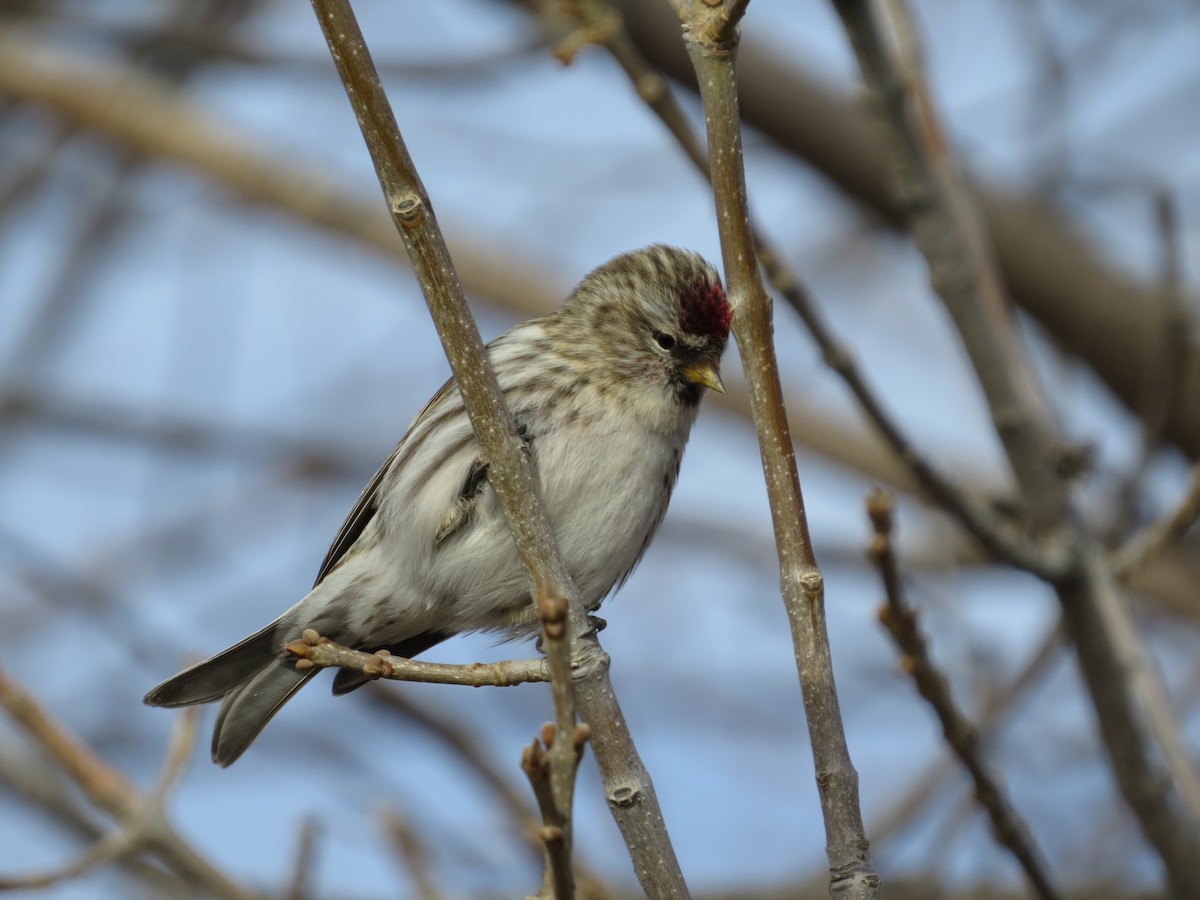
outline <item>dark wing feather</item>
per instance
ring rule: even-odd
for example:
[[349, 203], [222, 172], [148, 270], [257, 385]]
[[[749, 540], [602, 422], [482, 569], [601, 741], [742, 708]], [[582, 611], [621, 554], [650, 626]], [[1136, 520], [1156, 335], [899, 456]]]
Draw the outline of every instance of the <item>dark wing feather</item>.
[[378, 492], [385, 475], [400, 448], [397, 447], [375, 474], [359, 496], [325, 555], [314, 583], [314, 587], [321, 582], [342, 558], [361, 534], [378, 509]]
[[414, 420], [405, 436], [377, 471], [359, 496], [340, 528], [321, 564], [314, 586], [320, 583], [337, 565], [362, 533], [378, 509], [380, 489], [386, 475], [396, 458], [403, 452], [409, 436], [418, 423], [447, 395], [453, 383], [451, 378], [432, 397]]

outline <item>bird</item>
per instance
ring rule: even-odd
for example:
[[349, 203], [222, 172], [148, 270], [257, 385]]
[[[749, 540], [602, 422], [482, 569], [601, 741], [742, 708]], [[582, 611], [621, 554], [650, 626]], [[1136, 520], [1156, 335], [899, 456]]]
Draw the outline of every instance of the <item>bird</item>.
[[[564, 563], [589, 614], [629, 578], [663, 520], [702, 397], [708, 389], [724, 392], [718, 369], [733, 317], [717, 270], [699, 254], [660, 243], [617, 256], [587, 274], [557, 311], [516, 325], [487, 345], [490, 362], [537, 474], [546, 512]], [[144, 697], [150, 706], [175, 707], [221, 701], [212, 738], [213, 762], [226, 767], [238, 759], [282, 706], [319, 670], [301, 670], [283, 647], [309, 629], [350, 648], [411, 658], [459, 633], [485, 630], [510, 640], [531, 636], [539, 628], [527, 575], [488, 479], [488, 471], [453, 378], [429, 400], [358, 498], [328, 549], [310, 593], [264, 628], [159, 684]], [[341, 669], [334, 677], [333, 694], [345, 694], [371, 679], [359, 672]]]

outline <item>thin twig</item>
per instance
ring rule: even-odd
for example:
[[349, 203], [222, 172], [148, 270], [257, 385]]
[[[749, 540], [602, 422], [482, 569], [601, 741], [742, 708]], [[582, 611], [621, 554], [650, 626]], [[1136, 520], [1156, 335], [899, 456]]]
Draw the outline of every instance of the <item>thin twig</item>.
[[885, 492], [877, 491], [868, 498], [867, 507], [874, 529], [869, 555], [879, 570], [886, 593], [886, 606], [881, 609], [880, 618], [902, 654], [902, 667], [912, 678], [919, 692], [937, 715], [947, 744], [970, 774], [975, 787], [975, 798], [990, 818], [996, 839], [1017, 859], [1035, 893], [1046, 900], [1056, 900], [1060, 895], [1052, 883], [1044, 860], [1025, 822], [1008, 800], [997, 778], [993, 776], [983, 758], [979, 731], [957, 708], [947, 679], [930, 658], [925, 638], [920, 630], [916, 613], [906, 600], [892, 541], [893, 501]]
[[333, 666], [360, 672], [371, 677], [391, 680], [474, 686], [513, 686], [526, 683], [550, 681], [550, 674], [546, 660], [506, 660], [490, 664], [480, 663], [461, 665], [435, 663], [393, 656], [384, 649], [373, 654], [351, 649], [333, 642], [306, 628], [301, 639], [288, 643], [284, 649], [298, 658], [297, 669]]
[[[521, 766], [529, 781], [539, 807], [543, 824], [537, 833], [544, 850], [543, 882], [538, 897], [547, 900], [567, 900], [574, 896], [575, 878], [568, 844], [565, 840], [554, 789], [555, 768], [550, 755], [553, 744], [558, 738], [557, 728], [548, 722], [522, 753]], [[581, 758], [588, 736], [587, 725], [581, 724], [571, 744], [577, 761]]]
[[849, 755], [835, 687], [825, 619], [823, 579], [812, 549], [773, 346], [770, 302], [762, 282], [750, 231], [734, 64], [738, 39], [738, 22], [746, 4], [733, 0], [718, 4], [693, 0], [681, 6], [686, 44], [701, 88], [712, 164], [712, 182], [727, 285], [734, 312], [732, 322], [750, 393], [778, 551], [783, 599], [791, 627], [824, 821], [833, 897], [877, 898], [880, 881], [874, 870], [862, 822], [857, 775]]

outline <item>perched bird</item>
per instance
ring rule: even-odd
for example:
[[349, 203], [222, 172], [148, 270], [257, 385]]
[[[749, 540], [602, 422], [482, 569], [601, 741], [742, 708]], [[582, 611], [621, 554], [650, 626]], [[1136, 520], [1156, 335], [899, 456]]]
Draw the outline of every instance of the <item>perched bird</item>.
[[[613, 259], [587, 275], [557, 312], [517, 325], [488, 345], [490, 360], [519, 430], [528, 443], [549, 519], [565, 564], [590, 612], [631, 574], [664, 516], [705, 387], [723, 391], [717, 368], [728, 337], [731, 313], [716, 270], [699, 255], [657, 244]], [[149, 705], [173, 707], [223, 700], [213, 734], [212, 759], [224, 767], [237, 759], [281, 706], [316, 672], [298, 670], [283, 647], [309, 627], [345, 646], [410, 658], [458, 633], [486, 629], [514, 638], [531, 634], [538, 628], [528, 578], [488, 480], [487, 470], [453, 379], [434, 395], [356, 502], [329, 549], [311, 592], [264, 629], [153, 688], [144, 699]], [[347, 693], [368, 680], [358, 672], [339, 670], [332, 685], [335, 694]]]

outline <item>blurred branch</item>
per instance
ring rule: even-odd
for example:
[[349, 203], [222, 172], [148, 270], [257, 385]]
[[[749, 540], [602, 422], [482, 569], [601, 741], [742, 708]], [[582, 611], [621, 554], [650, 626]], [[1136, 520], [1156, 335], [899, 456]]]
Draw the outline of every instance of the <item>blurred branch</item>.
[[[5, 741], [0, 747], [0, 781], [17, 797], [44, 813], [71, 835], [88, 845], [101, 841], [109, 831], [95, 822], [89, 811], [79, 804], [61, 769], [40, 753], [20, 752], [15, 742]], [[126, 855], [117, 857], [114, 861], [132, 881], [153, 891], [156, 896], [170, 897], [183, 896], [187, 891], [187, 883], [174, 872], [140, 857]]]
[[403, 868], [412, 883], [416, 900], [441, 900], [443, 895], [438, 888], [430, 864], [428, 850], [419, 833], [395, 809], [384, 813], [382, 821], [385, 832], [398, 857], [403, 863]]
[[1060, 475], [1061, 448], [1053, 438], [1042, 397], [1022, 349], [983, 235], [945, 141], [918, 61], [917, 37], [902, 0], [891, 1], [891, 42], [870, 0], [834, 0], [887, 133], [914, 238], [928, 262], [932, 284], [956, 325], [988, 401], [999, 436], [1021, 489], [1025, 518], [1040, 540], [1070, 561], [1070, 574], [1054, 583], [1122, 793], [1164, 862], [1173, 889], [1182, 896], [1200, 896], [1200, 872], [1193, 863], [1200, 855], [1200, 786], [1159, 677], [1140, 640], [1102, 547], [1076, 521], [1067, 485]]
[[[381, 211], [378, 203], [330, 179], [326, 170], [287, 162], [281, 155], [240, 134], [195, 105], [183, 95], [133, 67], [114, 63], [87, 62], [15, 27], [0, 33], [0, 93], [24, 103], [47, 107], [69, 123], [102, 133], [134, 152], [196, 169], [247, 199], [293, 214], [297, 218], [348, 236], [396, 258], [405, 258], [393, 224]], [[489, 276], [503, 254], [492, 248], [468, 245], [456, 248], [455, 256], [465, 284], [486, 294]], [[498, 289], [511, 295], [526, 294], [541, 311], [550, 311], [561, 300], [544, 282], [516, 267], [503, 266]]]
[[284, 900], [306, 900], [313, 895], [311, 883], [313, 871], [315, 867], [316, 845], [319, 829], [316, 819], [310, 815], [304, 818], [297, 833], [296, 855], [288, 885], [283, 895]]
[[[82, 287], [124, 218], [124, 192], [133, 164], [132, 154], [120, 152], [115, 159], [98, 159], [95, 164], [104, 171], [94, 191], [81, 193], [73, 207], [72, 227], [63, 230], [61, 237], [61, 256], [52, 279], [42, 291], [36, 310], [17, 338], [0, 374], [0, 415], [7, 417], [13, 409], [19, 410], [23, 394], [33, 372], [53, 348], [56, 342], [73, 323], [82, 299]], [[6, 428], [0, 434], [0, 452], [13, 438], [15, 431]]]
[[[1009, 683], [986, 699], [979, 713], [977, 729], [979, 745], [982, 749], [1023, 697], [1046, 673], [1050, 666], [1060, 655], [1063, 637], [1061, 625], [1056, 624], [1046, 635], [1021, 672]], [[886, 813], [873, 823], [871, 833], [877, 847], [902, 830], [928, 803], [947, 775], [955, 770], [943, 760], [936, 760], [923, 774], [914, 779], [906, 794]]]
[[[394, 260], [407, 261], [394, 228], [376, 202], [331, 179], [325, 170], [301, 166], [237, 132], [136, 69], [114, 64], [82, 61], [14, 28], [0, 35], [0, 90], [24, 102], [46, 106], [68, 121], [98, 131], [136, 152], [191, 168], [246, 198], [352, 239]], [[465, 287], [527, 315], [543, 315], [557, 307], [566, 288], [514, 245], [498, 247], [495, 241], [470, 240], [461, 235], [451, 242], [457, 269]], [[909, 471], [870, 432], [796, 403], [788, 410], [789, 428], [800, 444], [905, 492], [918, 489]], [[749, 418], [751, 405], [744, 389], [731, 380], [726, 395], [717, 395], [707, 401]], [[104, 416], [92, 416], [83, 408], [62, 409], [61, 400], [47, 407], [40, 396], [36, 401], [21, 400], [22, 406], [83, 419], [104, 430]], [[982, 487], [990, 478], [975, 472], [964, 479]], [[179, 441], [202, 439], [184, 424]], [[955, 464], [955, 471], [972, 473], [974, 464], [964, 461]], [[129, 416], [116, 416], [117, 423], [129, 423]]]
[[864, 899], [877, 897], [879, 888], [862, 822], [857, 775], [849, 755], [835, 687], [825, 619], [823, 579], [813, 552], [786, 416], [773, 342], [770, 301], [762, 283], [749, 222], [734, 62], [738, 43], [738, 24], [746, 3], [691, 0], [680, 7], [686, 43], [701, 89], [712, 165], [711, 177], [728, 290], [733, 311], [733, 326], [750, 392], [778, 552], [783, 599], [791, 627], [825, 828], [831, 896]]
[[533, 682], [545, 682], [551, 680], [547, 660], [507, 660], [491, 664], [477, 663], [466, 665], [434, 663], [392, 656], [386, 649], [373, 654], [350, 649], [321, 636], [312, 629], [305, 629], [302, 639], [289, 642], [284, 649], [298, 658], [296, 669], [333, 666], [360, 672], [372, 678], [473, 686], [512, 686]]
[[833, 0], [887, 130], [897, 178], [909, 200], [905, 213], [908, 226], [927, 263], [930, 280], [959, 333], [989, 405], [1001, 441], [1021, 491], [1023, 511], [1038, 538], [1062, 554], [1063, 535], [1054, 528], [1067, 504], [1067, 487], [1048, 451], [1054, 449], [1048, 437], [1047, 410], [1018, 334], [1012, 312], [992, 262], [990, 247], [975, 217], [932, 105], [920, 68], [916, 38], [898, 2], [888, 4], [893, 32], [897, 37], [889, 47], [873, 4], [867, 0]]
[[[516, 829], [526, 839], [525, 844], [541, 856], [543, 845], [537, 835], [540, 824], [537, 812], [506, 775], [485, 751], [475, 734], [450, 716], [432, 710], [400, 692], [375, 690], [368, 687], [367, 694], [374, 705], [423, 728], [444, 745], [470, 771], [480, 778], [505, 809]], [[583, 867], [577, 863], [577, 869], [582, 871]]]
[[1151, 462], [1163, 439], [1168, 422], [1178, 402], [1178, 394], [1189, 353], [1192, 330], [1184, 295], [1181, 227], [1176, 202], [1161, 189], [1153, 195], [1162, 254], [1161, 268], [1162, 302], [1146, 312], [1145, 320], [1150, 332], [1145, 338], [1146, 346], [1156, 349], [1146, 370], [1138, 411], [1142, 424], [1142, 446], [1138, 464], [1127, 480], [1123, 497], [1119, 499], [1118, 528], [1126, 517], [1123, 513], [1135, 513], [1141, 487]]
[[[81, 871], [101, 861], [139, 849], [152, 853], [190, 884], [214, 896], [225, 898], [252, 898], [252, 894], [242, 889], [210, 863], [186, 842], [166, 819], [161, 804], [180, 774], [190, 751], [196, 716], [182, 716], [173, 732], [165, 764], [152, 794], [141, 794], [117, 771], [110, 768], [51, 719], [32, 697], [0, 670], [0, 705], [33, 741], [71, 777], [92, 804], [108, 813], [118, 824], [118, 828], [100, 841], [105, 845], [77, 861]], [[72, 866], [68, 866], [65, 877], [71, 874]]]
[[1153, 523], [1135, 535], [1115, 553], [1113, 566], [1116, 576], [1123, 580], [1132, 576], [1146, 567], [1169, 545], [1183, 537], [1200, 518], [1200, 464], [1193, 467], [1189, 485], [1184, 496], [1172, 514], [1160, 522]]
[[886, 606], [881, 609], [880, 618], [902, 654], [901, 666], [912, 678], [920, 694], [933, 709], [941, 724], [945, 740], [972, 778], [976, 799], [990, 818], [996, 839], [1013, 855], [1023, 870], [1033, 891], [1045, 900], [1056, 900], [1060, 896], [1052, 883], [1043, 858], [1025, 822], [1007, 799], [998, 780], [992, 776], [983, 757], [979, 730], [963, 716], [954, 702], [948, 680], [932, 661], [915, 612], [906, 600], [892, 543], [893, 499], [885, 493], [877, 491], [868, 498], [867, 507], [874, 529], [869, 555], [879, 570], [886, 593]]

